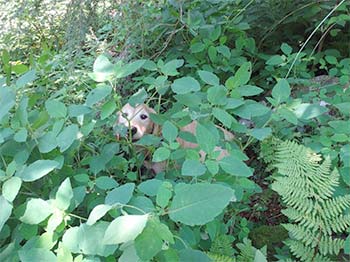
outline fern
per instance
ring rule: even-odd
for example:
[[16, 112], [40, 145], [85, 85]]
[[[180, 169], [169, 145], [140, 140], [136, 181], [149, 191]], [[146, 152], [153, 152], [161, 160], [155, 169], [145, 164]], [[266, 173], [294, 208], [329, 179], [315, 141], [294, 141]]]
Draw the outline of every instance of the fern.
[[207, 252], [207, 254], [211, 260], [211, 261], [216, 262], [236, 262], [235, 258], [228, 256], [218, 254], [210, 252]]
[[327, 261], [331, 261], [329, 255], [337, 255], [344, 246], [344, 240], [340, 238], [334, 237], [335, 234], [344, 232], [350, 225], [350, 215], [343, 212], [350, 207], [350, 195], [333, 197], [333, 194], [339, 182], [339, 175], [337, 170], [331, 171], [331, 162], [328, 157], [322, 162], [322, 157], [309, 149], [293, 142], [287, 141], [279, 144], [276, 149], [275, 156], [275, 166], [281, 176], [277, 177], [272, 185], [272, 187], [282, 198], [287, 207], [283, 212], [293, 223], [283, 225], [289, 232], [290, 239], [285, 242], [295, 256], [302, 261], [312, 261], [316, 262]]

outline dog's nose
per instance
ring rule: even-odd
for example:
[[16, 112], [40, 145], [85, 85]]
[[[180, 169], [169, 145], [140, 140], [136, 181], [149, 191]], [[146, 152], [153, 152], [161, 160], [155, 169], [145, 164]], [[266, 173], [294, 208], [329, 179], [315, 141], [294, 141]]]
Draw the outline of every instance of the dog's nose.
[[137, 132], [137, 128], [136, 127], [132, 127], [131, 130], [131, 132], [132, 136], [136, 134]]

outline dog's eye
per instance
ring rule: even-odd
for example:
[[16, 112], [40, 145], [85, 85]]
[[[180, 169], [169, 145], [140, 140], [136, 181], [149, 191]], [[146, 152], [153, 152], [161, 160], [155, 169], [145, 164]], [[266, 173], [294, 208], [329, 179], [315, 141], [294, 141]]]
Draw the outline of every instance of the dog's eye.
[[141, 114], [140, 117], [143, 121], [144, 120], [148, 118], [148, 116], [144, 114]]
[[125, 119], [126, 118], [128, 117], [128, 113], [123, 112], [122, 115]]

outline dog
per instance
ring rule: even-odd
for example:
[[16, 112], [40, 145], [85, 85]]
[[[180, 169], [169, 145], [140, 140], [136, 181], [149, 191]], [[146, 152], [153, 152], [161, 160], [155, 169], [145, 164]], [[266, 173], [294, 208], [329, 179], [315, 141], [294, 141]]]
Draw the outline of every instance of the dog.
[[[116, 125], [124, 127], [128, 130], [127, 134], [129, 138], [131, 138], [133, 142], [137, 141], [147, 134], [159, 135], [160, 131], [160, 127], [151, 120], [150, 115], [152, 114], [156, 114], [155, 110], [151, 108], [145, 104], [140, 104], [133, 107], [128, 102], [121, 110], [117, 112], [117, 120]], [[145, 162], [146, 169], [150, 169], [156, 174], [157, 174], [165, 170], [166, 166], [166, 163], [151, 163]], [[180, 128], [180, 130], [184, 132], [188, 132], [194, 135], [196, 134], [197, 121], [192, 121], [192, 122]], [[198, 144], [184, 140], [178, 137], [176, 140], [182, 148], [191, 148], [193, 149], [198, 147]], [[225, 141], [231, 141], [235, 138], [234, 134], [219, 126], [215, 126], [223, 132], [224, 137]], [[216, 145], [214, 151], [219, 151], [220, 153], [216, 160], [220, 160], [225, 157], [229, 155], [228, 151]], [[199, 152], [201, 161], [204, 162], [206, 154], [204, 151], [200, 150]], [[116, 136], [119, 141], [120, 135], [118, 133]]]

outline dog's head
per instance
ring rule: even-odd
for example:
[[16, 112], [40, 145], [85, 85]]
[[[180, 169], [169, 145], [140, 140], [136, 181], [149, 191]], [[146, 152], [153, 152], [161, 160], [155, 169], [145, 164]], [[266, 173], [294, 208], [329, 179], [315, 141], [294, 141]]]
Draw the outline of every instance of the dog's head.
[[[155, 110], [151, 108], [144, 104], [137, 105], [134, 107], [127, 103], [117, 114], [117, 125], [121, 125], [125, 126], [128, 130], [129, 135], [131, 135], [133, 141], [139, 140], [141, 138], [145, 135], [155, 133], [158, 128], [156, 124], [150, 119], [150, 114], [156, 114]], [[119, 138], [118, 134], [116, 138]]]

